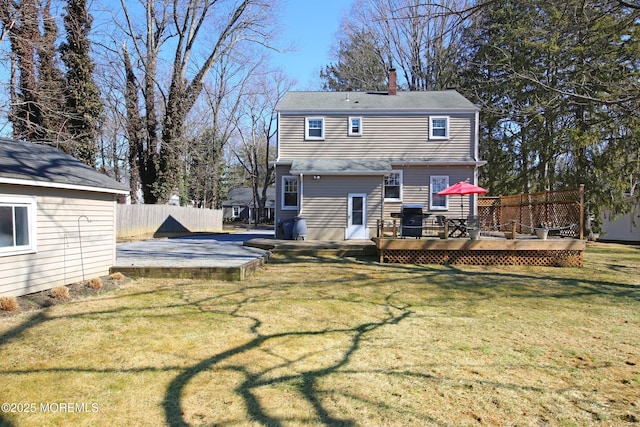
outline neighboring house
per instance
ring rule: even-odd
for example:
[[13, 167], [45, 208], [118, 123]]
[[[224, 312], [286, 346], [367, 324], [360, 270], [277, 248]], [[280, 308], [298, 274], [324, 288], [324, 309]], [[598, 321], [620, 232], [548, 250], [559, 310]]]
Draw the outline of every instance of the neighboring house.
[[640, 196], [626, 197], [631, 209], [630, 212], [610, 220], [610, 213], [606, 212], [602, 217], [602, 230], [597, 240], [601, 241], [635, 243], [640, 243]]
[[87, 166], [56, 148], [44, 145], [0, 139], [0, 296], [19, 296], [108, 274], [109, 268], [115, 264], [116, 208], [117, 199], [128, 194], [128, 187]]
[[[255, 207], [253, 191], [250, 187], [242, 187], [229, 190], [228, 199], [223, 202], [223, 215], [225, 219], [244, 220], [251, 221], [254, 216], [254, 211]], [[265, 206], [267, 210], [266, 215], [267, 219], [273, 219], [274, 215], [275, 197], [275, 187], [267, 187], [267, 200]]]
[[438, 192], [459, 181], [477, 182], [478, 168], [487, 162], [479, 160], [478, 147], [479, 108], [454, 90], [423, 92], [397, 92], [395, 70], [390, 70], [388, 92], [287, 92], [277, 107], [278, 119], [276, 174], [276, 237], [283, 238], [281, 223], [297, 216], [304, 219], [309, 240], [369, 239], [375, 234], [377, 219], [391, 220], [391, 214], [400, 212], [403, 204], [421, 204], [426, 214], [462, 217], [477, 211], [475, 196], [466, 196], [463, 213], [459, 196], [437, 196]]

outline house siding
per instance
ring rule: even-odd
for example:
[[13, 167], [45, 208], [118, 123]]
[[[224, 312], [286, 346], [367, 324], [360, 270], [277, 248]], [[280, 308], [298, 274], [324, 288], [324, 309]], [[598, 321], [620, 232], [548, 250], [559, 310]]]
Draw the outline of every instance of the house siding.
[[[382, 201], [383, 181], [381, 176], [355, 176], [349, 178], [349, 185], [345, 186], [345, 176], [328, 176], [324, 175], [318, 181], [310, 177], [304, 177], [304, 187], [303, 210], [301, 215], [305, 220], [308, 230], [308, 239], [313, 240], [341, 240], [345, 238], [345, 230], [347, 226], [348, 214], [348, 195], [354, 193], [367, 194], [366, 219], [366, 225], [369, 230], [369, 235], [375, 234], [376, 220], [382, 217]], [[304, 213], [312, 211], [313, 215], [307, 218]]]
[[[312, 176], [303, 176], [301, 185], [304, 195], [302, 201], [302, 210], [281, 210], [281, 194], [276, 193], [276, 216], [279, 222], [298, 216], [304, 218], [307, 228], [307, 239], [312, 240], [344, 240], [347, 223], [348, 207], [348, 195], [354, 193], [362, 193], [367, 195], [367, 227], [371, 236], [375, 231], [377, 219], [382, 218], [382, 208], [383, 178], [379, 176], [356, 176], [348, 177], [349, 185], [345, 186], [345, 176], [322, 175], [319, 180], [314, 180]], [[281, 166], [276, 169], [276, 182], [280, 182], [281, 177], [289, 174], [289, 168]], [[276, 237], [281, 238], [283, 237], [276, 228]]]
[[318, 141], [304, 139], [305, 119], [308, 115], [281, 114], [279, 121], [279, 158], [371, 158], [418, 159], [429, 158], [455, 160], [462, 160], [475, 157], [470, 142], [475, 136], [475, 114], [434, 114], [450, 116], [449, 133], [449, 140], [429, 140], [429, 114], [403, 116], [391, 115], [360, 115], [363, 119], [362, 127], [363, 131], [362, 136], [348, 136], [348, 118], [352, 115], [325, 115], [325, 139]]
[[27, 196], [35, 196], [37, 201], [37, 252], [30, 254], [0, 256], [0, 296], [19, 296], [108, 274], [110, 267], [115, 264], [116, 194], [9, 185], [0, 185], [0, 194]]
[[[391, 214], [400, 212], [403, 204], [419, 204], [423, 206], [424, 213], [429, 213], [433, 216], [438, 215], [443, 215], [453, 217], [459, 217], [463, 215], [460, 209], [460, 197], [451, 195], [448, 210], [429, 210], [430, 184], [430, 180], [431, 176], [448, 176], [450, 184], [467, 179], [474, 172], [473, 167], [465, 167], [457, 166], [453, 167], [435, 166], [413, 166], [405, 167], [393, 166], [394, 171], [402, 170], [403, 176], [403, 192], [401, 201], [385, 201], [384, 206], [384, 221], [392, 220]], [[465, 206], [465, 212], [470, 205], [471, 206], [467, 195], [464, 200]]]

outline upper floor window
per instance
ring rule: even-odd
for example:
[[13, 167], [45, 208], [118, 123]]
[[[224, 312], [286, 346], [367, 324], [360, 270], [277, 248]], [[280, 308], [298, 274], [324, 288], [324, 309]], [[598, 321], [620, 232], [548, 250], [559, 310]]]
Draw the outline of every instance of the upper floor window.
[[385, 177], [384, 190], [384, 197], [386, 201], [402, 201], [402, 171], [393, 171], [389, 175]]
[[449, 139], [449, 118], [442, 116], [432, 116], [429, 120], [429, 139]]
[[443, 196], [436, 194], [443, 190], [449, 186], [449, 176], [431, 176], [430, 181], [430, 210], [448, 210], [448, 200], [447, 196]]
[[310, 140], [324, 140], [324, 117], [307, 117], [305, 120], [305, 139]]
[[349, 123], [348, 121], [349, 129], [348, 135], [351, 136], [362, 136], [362, 117], [349, 117]]
[[297, 209], [298, 205], [298, 196], [299, 192], [298, 187], [298, 181], [297, 177], [291, 176], [282, 176], [282, 210], [290, 210]]
[[35, 252], [36, 250], [36, 238], [35, 234], [36, 226], [36, 203], [35, 198], [25, 197], [0, 196], [0, 256], [21, 254]]

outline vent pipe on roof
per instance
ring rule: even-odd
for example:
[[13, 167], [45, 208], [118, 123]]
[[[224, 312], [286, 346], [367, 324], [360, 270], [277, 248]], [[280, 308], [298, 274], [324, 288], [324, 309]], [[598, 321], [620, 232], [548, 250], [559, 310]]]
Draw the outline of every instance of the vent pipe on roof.
[[395, 68], [390, 68], [388, 78], [388, 95], [396, 95], [397, 93], [397, 77]]

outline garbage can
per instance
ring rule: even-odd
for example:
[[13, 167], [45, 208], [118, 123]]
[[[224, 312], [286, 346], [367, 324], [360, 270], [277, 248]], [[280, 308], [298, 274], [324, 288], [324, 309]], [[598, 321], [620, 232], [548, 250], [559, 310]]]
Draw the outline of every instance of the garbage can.
[[298, 240], [306, 240], [307, 234], [307, 227], [305, 219], [301, 217], [296, 217], [295, 220], [293, 228], [293, 239]]
[[292, 239], [293, 234], [293, 230], [295, 219], [296, 218], [290, 218], [283, 220], [283, 225], [284, 239], [288, 240]]

